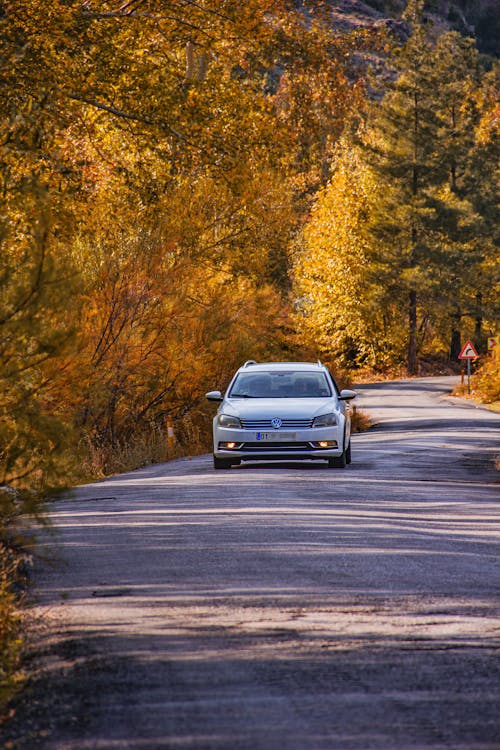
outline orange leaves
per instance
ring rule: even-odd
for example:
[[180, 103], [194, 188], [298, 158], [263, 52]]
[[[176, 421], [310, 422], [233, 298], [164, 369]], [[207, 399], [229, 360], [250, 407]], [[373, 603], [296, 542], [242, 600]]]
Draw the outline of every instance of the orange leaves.
[[308, 190], [316, 189], [325, 182], [334, 147], [348, 119], [361, 108], [363, 89], [362, 83], [363, 73], [361, 66], [356, 69], [349, 63], [352, 52], [372, 43], [367, 40], [354, 43], [353, 37], [341, 37], [336, 34], [327, 14], [323, 19], [315, 21], [306, 27], [297, 17], [296, 24], [288, 27], [282, 45], [283, 65], [284, 69], [274, 98], [278, 117], [287, 127], [295, 143], [296, 158], [301, 172], [307, 176]]
[[[126, 6], [101, 0], [81, 4], [23, 0], [8, 4], [7, 34], [0, 40], [10, 76], [0, 95], [13, 112], [4, 179], [14, 181], [18, 192], [8, 205], [12, 220], [25, 235], [35, 236], [37, 201], [25, 177], [32, 172], [41, 176], [39, 182], [51, 214], [49, 239], [53, 277], [60, 284], [72, 274], [81, 286], [61, 297], [69, 309], [78, 309], [77, 344], [70, 353], [56, 336], [48, 362], [33, 381], [51, 381], [43, 396], [43, 409], [55, 409], [86, 441], [115, 448], [161, 424], [166, 413], [178, 416], [199, 408], [199, 394], [249, 356], [280, 356], [288, 326], [288, 253], [313, 190], [326, 180], [329, 159], [346, 117], [358, 103], [358, 73], [349, 79], [346, 64], [354, 43], [339, 38], [320, 18], [309, 24], [293, 4], [266, 0], [191, 3], [151, 1]], [[46, 320], [22, 332], [27, 341], [45, 341], [45, 326], [59, 332], [60, 311], [49, 307]]]

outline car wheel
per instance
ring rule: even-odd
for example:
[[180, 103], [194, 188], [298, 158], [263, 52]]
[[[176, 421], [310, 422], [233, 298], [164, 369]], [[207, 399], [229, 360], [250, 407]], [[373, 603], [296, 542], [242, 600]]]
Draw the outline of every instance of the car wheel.
[[345, 468], [347, 463], [346, 458], [346, 454], [344, 451], [340, 457], [332, 458], [328, 458], [328, 468]]
[[347, 448], [345, 452], [346, 463], [349, 464], [351, 463], [351, 443], [350, 440]]
[[[348, 447], [344, 449], [343, 453], [338, 457], [328, 459], [328, 468], [345, 468], [348, 462], [350, 464], [350, 442]], [[344, 437], [344, 446], [345, 444], [345, 435]]]
[[226, 459], [222, 459], [215, 457], [214, 455], [213, 460], [214, 469], [218, 470], [219, 469], [230, 469], [232, 464], [231, 460]]

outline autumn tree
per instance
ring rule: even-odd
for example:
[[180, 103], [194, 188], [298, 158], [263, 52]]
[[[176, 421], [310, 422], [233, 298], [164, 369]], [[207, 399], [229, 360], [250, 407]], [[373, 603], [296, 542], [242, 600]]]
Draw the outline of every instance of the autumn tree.
[[[417, 373], [417, 353], [423, 350], [424, 341], [435, 347], [449, 349], [450, 321], [459, 320], [466, 309], [474, 308], [481, 283], [480, 267], [484, 254], [481, 250], [487, 230], [481, 215], [475, 208], [466, 174], [474, 143], [474, 133], [478, 119], [473, 97], [480, 85], [481, 73], [477, 52], [472, 41], [463, 39], [456, 33], [443, 34], [435, 40], [422, 15], [422, 3], [412, 2], [407, 6], [413, 34], [395, 57], [396, 77], [380, 105], [374, 105], [363, 140], [366, 158], [375, 174], [381, 190], [373, 218], [372, 229], [384, 249], [397, 248], [401, 288], [407, 296], [407, 366], [410, 373]], [[461, 334], [455, 325], [455, 336]]]
[[[68, 466], [63, 457], [68, 440], [66, 427], [57, 414], [57, 406], [52, 400], [52, 389], [58, 376], [58, 360], [71, 338], [73, 301], [77, 282], [68, 254], [65, 212], [59, 191], [52, 189], [58, 183], [57, 133], [47, 99], [43, 92], [41, 70], [22, 19], [14, 20], [4, 15], [0, 21], [3, 32], [0, 36], [2, 68], [0, 80], [0, 108], [3, 136], [0, 148], [0, 175], [2, 195], [0, 228], [0, 485], [39, 490], [56, 481], [67, 472]], [[48, 164], [47, 154], [52, 152], [55, 158]], [[3, 497], [8, 507], [12, 495]]]
[[[450, 340], [449, 349], [451, 358], [456, 360], [461, 347], [461, 330], [466, 318], [474, 321], [474, 329], [467, 324], [468, 337], [473, 329], [476, 345], [481, 348], [483, 341], [482, 327], [483, 307], [482, 296], [486, 291], [486, 278], [482, 269], [483, 263], [491, 254], [491, 226], [487, 216], [496, 202], [489, 197], [480, 207], [478, 197], [491, 181], [494, 161], [482, 160], [483, 188], [471, 183], [470, 170], [476, 149], [476, 133], [480, 118], [477, 100], [484, 75], [473, 39], [463, 39], [458, 33], [441, 34], [435, 45], [433, 57], [438, 80], [438, 90], [436, 98], [436, 114], [438, 121], [438, 140], [436, 146], [436, 159], [442, 168], [440, 197], [442, 210], [438, 213], [436, 227], [439, 232], [441, 279], [439, 296], [442, 337]], [[451, 341], [449, 334], [451, 319]]]
[[276, 92], [274, 98], [279, 119], [294, 135], [293, 161], [297, 176], [297, 185], [304, 194], [311, 196], [328, 181], [333, 153], [347, 123], [364, 107], [366, 56], [382, 46], [383, 36], [373, 29], [365, 28], [341, 34], [337, 32], [329, 4], [313, 3], [303, 4], [304, 15], [294, 14], [281, 19], [276, 39], [272, 39]]
[[421, 18], [423, 2], [416, 0], [408, 5], [407, 15], [412, 27], [412, 33], [406, 44], [398, 51], [394, 61], [396, 75], [381, 103], [373, 105], [371, 118], [363, 139], [366, 156], [377, 177], [380, 189], [372, 227], [383, 253], [386, 246], [397, 248], [397, 260], [401, 290], [406, 295], [407, 367], [410, 374], [417, 373], [418, 297], [425, 294], [432, 281], [431, 259], [433, 247], [429, 224], [433, 209], [431, 193], [436, 183], [439, 166], [435, 156], [438, 123], [436, 119], [433, 95], [436, 90], [437, 82], [432, 61], [432, 47]]
[[[358, 310], [358, 323], [350, 322], [361, 332], [360, 322], [367, 323], [367, 310], [361, 313], [360, 296], [371, 298], [370, 284], [373, 278], [379, 289], [380, 314], [388, 298], [399, 305], [399, 328], [403, 327], [402, 311], [406, 306], [407, 364], [410, 373], [416, 372], [417, 336], [417, 289], [425, 287], [430, 246], [425, 230], [430, 210], [427, 191], [433, 180], [435, 168], [433, 157], [437, 128], [432, 97], [433, 71], [430, 61], [430, 44], [421, 24], [415, 21], [413, 34], [398, 55], [396, 66], [398, 73], [381, 102], [375, 101], [371, 104], [367, 127], [361, 129], [360, 148], [354, 161], [345, 156], [328, 189], [329, 207], [321, 222], [326, 228], [329, 264], [319, 272], [328, 279], [338, 319], [350, 320], [353, 306]], [[363, 261], [352, 273], [338, 274], [338, 263], [351, 262], [361, 254]], [[359, 183], [362, 174], [365, 185], [373, 185], [373, 196], [364, 188], [365, 200], [360, 203], [352, 191]], [[356, 290], [349, 290], [347, 296], [341, 291], [345, 277], [348, 281], [357, 278]], [[357, 228], [356, 236], [352, 232], [352, 224]]]
[[[381, 101], [373, 100], [357, 138], [333, 161], [334, 175], [325, 192], [321, 194], [304, 233], [303, 247], [296, 264], [297, 288], [304, 314], [303, 325], [312, 328], [324, 347], [328, 339], [336, 354], [355, 365], [367, 357], [364, 333], [377, 329], [376, 321], [384, 320], [384, 333], [374, 340], [374, 361], [400, 363], [404, 338], [408, 372], [417, 373], [417, 355], [425, 351], [446, 351], [449, 346], [451, 324], [459, 341], [463, 317], [475, 318], [476, 331], [481, 327], [485, 306], [481, 287], [491, 288], [492, 284], [484, 283], [494, 264], [494, 188], [497, 159], [491, 158], [495, 146], [490, 142], [481, 162], [485, 178], [485, 191], [481, 191], [479, 173], [474, 171], [474, 153], [482, 153], [476, 137], [481, 119], [477, 104], [483, 75], [473, 43], [453, 33], [434, 38], [422, 17], [422, 3], [411, 2], [408, 9], [412, 30], [409, 40], [395, 52], [393, 76]], [[347, 346], [347, 332], [355, 329], [357, 346]], [[371, 189], [355, 195], [361, 185], [371, 185]]]
[[[315, 156], [325, 149], [325, 134], [330, 127], [331, 143], [339, 133], [344, 115], [355, 101], [353, 80], [346, 75], [349, 46], [336, 37], [336, 65], [328, 63], [333, 47], [323, 46], [327, 28], [320, 24], [308, 31], [303, 17], [278, 3], [249, 7], [227, 4], [223, 12], [209, 5], [194, 10], [188, 21], [183, 4], [178, 4], [172, 17], [163, 18], [156, 3], [137, 3], [126, 10], [90, 7], [79, 15], [81, 47], [110, 45], [96, 64], [85, 56], [74, 77], [64, 81], [59, 93], [80, 109], [65, 133], [66, 160], [79, 177], [80, 214], [85, 230], [75, 235], [74, 258], [86, 282], [78, 373], [84, 373], [89, 386], [64, 399], [80, 414], [80, 424], [96, 445], [109, 445], [112, 450], [148, 425], [161, 424], [167, 412], [180, 417], [196, 406], [195, 392], [202, 392], [202, 381], [214, 373], [213, 360], [232, 370], [240, 358], [273, 349], [286, 319], [287, 248], [301, 219], [296, 198], [305, 188], [299, 172], [315, 169]], [[300, 83], [313, 93], [322, 124], [303, 151], [304, 124], [283, 116], [283, 107], [298, 107], [298, 98], [269, 81], [274, 76], [292, 75], [301, 65]], [[322, 89], [315, 84], [321, 54], [326, 64]], [[328, 125], [332, 97], [336, 97], [338, 113]], [[186, 372], [191, 372], [189, 391], [181, 389]], [[293, 53], [300, 41], [301, 57]], [[145, 344], [153, 336], [154, 348]]]
[[[52, 347], [51, 398], [43, 401], [46, 417], [55, 417], [54, 408], [67, 426], [75, 426], [84, 443], [111, 453], [137, 435], [158, 428], [167, 413], [181, 419], [198, 406], [197, 398], [210, 379], [223, 380], [242, 358], [286, 347], [289, 282], [288, 253], [316, 188], [327, 180], [330, 156], [348, 115], [360, 103], [362, 69], [350, 64], [356, 50], [372, 44], [372, 34], [360, 31], [346, 38], [333, 29], [327, 5], [313, 1], [298, 8], [286, 2], [170, 2], [167, 14], [160, 0], [76, 2], [56, 5], [50, 0], [4, 0], [0, 19], [5, 69], [0, 85], [3, 107], [12, 122], [23, 122], [26, 139], [31, 139], [22, 191], [31, 183], [34, 195], [43, 196], [43, 222], [26, 205], [27, 229], [34, 237], [36, 226], [48, 227], [43, 243], [48, 278], [63, 285], [58, 301], [69, 313], [61, 322], [54, 299], [52, 312], [33, 294], [34, 315], [40, 312], [51, 336], [59, 335], [60, 345]], [[23, 159], [23, 146], [13, 150], [11, 135], [7, 170], [14, 173]], [[8, 221], [17, 221], [12, 203], [8, 209]], [[71, 311], [79, 311], [76, 326]], [[9, 252], [16, 253], [9, 238]]]
[[477, 263], [476, 267], [477, 271], [470, 292], [474, 295], [474, 299], [467, 298], [463, 304], [473, 311], [474, 331], [470, 327], [464, 331], [466, 335], [473, 335], [478, 347], [484, 352], [486, 334], [495, 335], [499, 312], [499, 272], [500, 220], [498, 202], [499, 162], [499, 138], [500, 134], [499, 115], [500, 84], [499, 80], [500, 66], [497, 60], [492, 66], [491, 70], [481, 76], [480, 85], [470, 93], [470, 105], [475, 113], [473, 121], [473, 143], [463, 163], [463, 173], [461, 188], [465, 197], [480, 218], [476, 233], [475, 243]]

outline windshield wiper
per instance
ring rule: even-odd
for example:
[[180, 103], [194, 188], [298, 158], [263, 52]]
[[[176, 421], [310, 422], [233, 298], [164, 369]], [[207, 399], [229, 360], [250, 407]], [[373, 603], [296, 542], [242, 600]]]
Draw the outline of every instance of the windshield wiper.
[[246, 394], [232, 393], [230, 396], [230, 398], [236, 397], [247, 398], [258, 398], [258, 396], [250, 395], [251, 394]]

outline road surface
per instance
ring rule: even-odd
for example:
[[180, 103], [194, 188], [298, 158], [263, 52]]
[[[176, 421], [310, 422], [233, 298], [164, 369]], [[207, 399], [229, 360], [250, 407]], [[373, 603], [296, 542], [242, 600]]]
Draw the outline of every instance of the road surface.
[[16, 748], [54, 750], [396, 750], [491, 750], [500, 748], [499, 483], [494, 461], [499, 452], [500, 415], [446, 398], [453, 381], [446, 377], [362, 386], [357, 405], [372, 414], [376, 427], [353, 437], [353, 463], [342, 471], [307, 465], [244, 465], [227, 472], [214, 472], [209, 455], [151, 467], [77, 489], [72, 497], [54, 506], [55, 537], [40, 544], [46, 563], [39, 566], [35, 612], [44, 628], [37, 680], [8, 732], [18, 732]]

